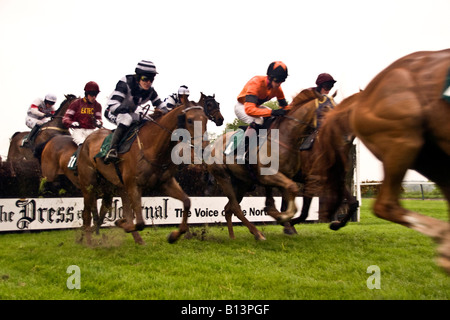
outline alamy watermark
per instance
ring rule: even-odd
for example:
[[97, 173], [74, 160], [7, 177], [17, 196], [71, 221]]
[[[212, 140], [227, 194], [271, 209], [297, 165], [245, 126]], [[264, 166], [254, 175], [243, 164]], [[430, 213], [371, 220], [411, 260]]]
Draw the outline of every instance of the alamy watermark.
[[69, 290], [77, 289], [81, 289], [81, 273], [80, 268], [76, 265], [71, 265], [67, 268], [66, 272], [70, 275], [66, 281], [66, 285]]
[[[174, 164], [200, 164], [204, 163], [209, 164], [243, 164], [247, 161], [250, 164], [258, 164], [258, 160], [262, 166], [260, 170], [260, 175], [272, 175], [277, 173], [279, 168], [279, 129], [271, 129], [269, 138], [267, 129], [260, 129], [258, 135], [254, 134], [248, 137], [248, 148], [249, 152], [246, 156], [246, 150], [244, 141], [245, 137], [242, 137], [242, 142], [236, 145], [233, 135], [227, 135], [233, 130], [227, 130], [225, 134], [227, 138], [224, 144], [221, 136], [203, 150], [203, 141], [208, 141], [207, 131], [202, 136], [202, 124], [199, 120], [194, 123], [194, 136], [193, 140], [188, 130], [184, 129], [176, 129], [172, 134], [171, 141], [183, 141], [173, 148], [171, 154], [171, 158]], [[192, 162], [191, 154], [192, 148], [194, 153], [194, 158]]]
[[381, 289], [381, 274], [379, 266], [375, 265], [372, 265], [367, 268], [367, 273], [373, 275], [369, 276], [366, 282], [368, 289]]

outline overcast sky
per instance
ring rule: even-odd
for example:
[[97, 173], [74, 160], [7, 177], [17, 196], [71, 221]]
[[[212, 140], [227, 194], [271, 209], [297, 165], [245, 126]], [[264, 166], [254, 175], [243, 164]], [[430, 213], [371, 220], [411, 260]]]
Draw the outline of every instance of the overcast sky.
[[[82, 96], [85, 83], [92, 80], [98, 82], [101, 92], [97, 99], [104, 107], [118, 80], [125, 75], [133, 73], [137, 62], [143, 59], [154, 61], [159, 73], [153, 86], [163, 99], [177, 90], [180, 85], [189, 85], [192, 100], [198, 100], [201, 91], [207, 94], [215, 94], [226, 122], [233, 122], [236, 98], [244, 85], [252, 76], [265, 73], [270, 62], [281, 59], [288, 66], [289, 77], [282, 87], [289, 101], [302, 89], [313, 86], [318, 73], [329, 72], [337, 81], [338, 101], [364, 88], [373, 77], [395, 60], [414, 51], [425, 50], [438, 50], [450, 47], [450, 0], [418, 1], [414, 0], [344, 1], [241, 0], [215, 1], [209, 0], [165, 1], [29, 0], [0, 0], [0, 94], [2, 98], [0, 122], [0, 156], [6, 158], [10, 138], [14, 132], [28, 130], [25, 124], [26, 111], [33, 100], [51, 91], [57, 95], [59, 105], [67, 92]], [[378, 165], [362, 147], [361, 180], [382, 180], [381, 170], [370, 168]], [[218, 128], [212, 123], [208, 125], [208, 131], [221, 132], [225, 126]]]

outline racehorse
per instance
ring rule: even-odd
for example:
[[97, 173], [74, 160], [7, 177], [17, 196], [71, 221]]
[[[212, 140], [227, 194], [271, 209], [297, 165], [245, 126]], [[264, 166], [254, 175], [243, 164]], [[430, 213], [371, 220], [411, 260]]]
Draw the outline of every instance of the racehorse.
[[201, 96], [199, 101], [196, 103], [199, 105], [203, 105], [205, 115], [218, 126], [222, 125], [224, 121], [224, 117], [222, 115], [220, 111], [220, 105], [215, 99], [215, 95], [211, 96], [204, 95], [201, 91]]
[[[330, 225], [331, 230], [337, 230], [345, 225], [353, 216], [357, 211], [359, 205], [356, 198], [352, 194], [350, 189], [346, 181], [347, 176], [352, 168], [351, 150], [353, 145], [354, 137], [349, 120], [352, 109], [353, 103], [359, 93], [356, 93], [343, 101], [333, 109], [329, 111], [324, 115], [324, 119], [313, 145], [311, 149], [300, 151], [301, 167], [299, 172], [293, 179], [304, 184], [303, 207], [300, 216], [289, 221], [285, 226], [285, 233], [290, 234], [295, 233], [294, 225], [305, 221], [307, 217], [313, 195], [320, 195], [321, 199], [321, 204], [319, 214], [319, 221], [324, 222], [330, 222], [333, 216], [346, 200], [348, 209], [342, 220], [333, 221]], [[340, 160], [333, 166], [322, 168], [317, 165], [318, 158], [329, 152]]]
[[[207, 118], [203, 111], [203, 107], [187, 100], [183, 100], [183, 105], [172, 110], [157, 120], [146, 121], [139, 130], [136, 139], [132, 144], [129, 151], [120, 155], [121, 161], [117, 164], [106, 164], [100, 159], [95, 157], [99, 152], [103, 141], [112, 131], [101, 128], [87, 137], [81, 148], [78, 163], [79, 182], [84, 197], [83, 226], [86, 233], [90, 233], [91, 215], [98, 216], [96, 202], [98, 192], [108, 193], [105, 189], [115, 185], [122, 198], [123, 212], [123, 218], [116, 222], [116, 225], [133, 234], [135, 242], [142, 244], [143, 241], [138, 232], [144, 228], [145, 224], [142, 214], [141, 201], [142, 191], [158, 188], [168, 196], [181, 200], [183, 204], [183, 215], [182, 222], [178, 230], [172, 232], [169, 236], [169, 242], [174, 242], [183, 234], [188, 231], [187, 219], [191, 201], [174, 178], [176, 167], [171, 158], [173, 148], [179, 141], [173, 141], [172, 134], [177, 133], [177, 129], [185, 129], [191, 136], [189, 144], [198, 145], [199, 140], [203, 149], [206, 142], [203, 142], [203, 136], [206, 131]], [[201, 129], [200, 133], [194, 131], [194, 127]], [[137, 223], [133, 222], [135, 216]]]
[[24, 160], [31, 160], [36, 159], [35, 154], [37, 152], [39, 157], [45, 143], [50, 140], [53, 136], [60, 135], [69, 135], [69, 132], [62, 123], [62, 119], [72, 101], [76, 99], [76, 96], [72, 94], [68, 94], [64, 96], [66, 99], [61, 103], [59, 108], [55, 112], [51, 120], [41, 126], [39, 132], [37, 132], [33, 147], [32, 149], [25, 147], [21, 147], [23, 139], [30, 133], [29, 131], [25, 132], [17, 132], [12, 136], [8, 152], [7, 161]]
[[[296, 96], [291, 104], [291, 110], [282, 118], [275, 120], [270, 127], [266, 142], [266, 147], [278, 161], [278, 168], [268, 174], [263, 174], [263, 169], [268, 167], [266, 157], [260, 144], [257, 156], [257, 163], [254, 165], [230, 163], [223, 151], [236, 132], [229, 132], [218, 138], [211, 146], [211, 158], [215, 161], [207, 160], [207, 169], [214, 177], [229, 200], [225, 207], [225, 214], [230, 238], [235, 238], [232, 223], [232, 214], [235, 214], [258, 240], [265, 240], [264, 235], [251, 223], [245, 217], [239, 204], [247, 191], [256, 184], [271, 187], [277, 187], [281, 189], [288, 200], [288, 206], [286, 211], [281, 213], [274, 206], [273, 199], [266, 200], [267, 213], [281, 223], [290, 219], [296, 213], [295, 198], [298, 188], [295, 182], [288, 178], [296, 173], [299, 169], [299, 148], [306, 132], [312, 129], [316, 107], [314, 101], [320, 95], [314, 90], [305, 90]], [[278, 142], [274, 136], [275, 131], [280, 132]], [[280, 152], [275, 153], [278, 147]]]
[[[379, 193], [373, 206], [373, 210], [376, 216], [411, 228], [433, 238], [439, 245], [437, 250], [439, 254], [438, 263], [450, 275], [450, 223], [403, 208], [399, 201], [402, 181], [408, 168], [415, 170], [435, 183], [442, 191], [448, 203], [450, 202], [450, 172], [447, 167], [450, 162], [450, 128], [447, 123], [450, 118], [450, 103], [444, 100], [443, 93], [447, 86], [445, 82], [450, 66], [450, 49], [440, 51], [428, 51], [416, 52], [399, 59], [378, 74], [368, 85], [366, 89], [354, 97], [353, 106], [349, 119], [353, 132], [383, 164], [384, 178]], [[319, 160], [329, 167], [342, 160], [336, 154], [328, 152]]]

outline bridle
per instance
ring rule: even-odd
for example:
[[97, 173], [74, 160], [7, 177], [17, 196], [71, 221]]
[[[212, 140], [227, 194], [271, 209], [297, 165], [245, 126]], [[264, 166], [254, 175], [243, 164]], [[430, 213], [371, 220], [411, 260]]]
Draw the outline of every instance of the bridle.
[[220, 110], [220, 105], [213, 97], [209, 96], [205, 98], [205, 101], [203, 106], [203, 110], [205, 114], [208, 118], [209, 119], [214, 122], [216, 121], [216, 119], [210, 112], [207, 107], [209, 103], [213, 104], [214, 106], [211, 111], [216, 110]]

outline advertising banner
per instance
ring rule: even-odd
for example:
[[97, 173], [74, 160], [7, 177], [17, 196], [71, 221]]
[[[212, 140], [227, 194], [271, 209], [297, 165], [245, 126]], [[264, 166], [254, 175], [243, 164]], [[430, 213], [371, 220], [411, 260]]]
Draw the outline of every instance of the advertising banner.
[[[83, 198], [34, 198], [32, 199], [0, 199], [0, 232], [7, 231], [40, 230], [79, 228], [82, 224]], [[168, 197], [142, 197], [142, 212], [146, 225], [178, 225], [181, 221], [183, 210], [183, 206], [181, 201]], [[227, 197], [191, 197], [191, 205], [188, 218], [188, 224], [204, 224], [225, 223], [224, 208], [228, 201]], [[265, 197], [244, 197], [241, 203], [242, 210], [247, 219], [252, 222], [274, 222], [273, 218], [264, 212], [265, 202]], [[115, 221], [123, 217], [123, 210], [120, 198], [114, 198], [111, 211], [106, 215], [104, 226], [113, 226]], [[316, 221], [318, 217], [318, 198], [314, 198], [311, 205], [308, 221]], [[299, 216], [302, 206], [303, 198], [297, 196], [296, 200], [297, 212], [295, 216]], [[281, 197], [274, 197], [277, 208], [281, 207]], [[241, 221], [233, 215], [233, 223]], [[98, 200], [98, 209], [102, 201]]]

